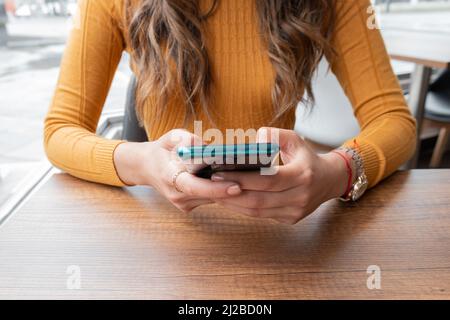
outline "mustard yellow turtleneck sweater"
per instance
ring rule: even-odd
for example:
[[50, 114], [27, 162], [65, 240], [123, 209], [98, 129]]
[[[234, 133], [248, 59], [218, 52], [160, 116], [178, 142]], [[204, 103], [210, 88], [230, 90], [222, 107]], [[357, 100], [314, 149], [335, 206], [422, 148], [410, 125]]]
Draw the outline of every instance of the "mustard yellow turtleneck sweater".
[[[118, 186], [123, 185], [116, 172], [113, 161], [114, 150], [122, 141], [108, 140], [95, 135], [97, 124], [112, 80], [123, 51], [130, 50], [125, 37], [124, 0], [80, 0], [79, 15], [75, 18], [74, 25], [62, 62], [60, 75], [53, 101], [45, 123], [45, 146], [48, 157], [54, 165], [71, 174], [86, 180]], [[367, 26], [369, 0], [335, 0], [337, 5], [337, 22], [333, 42], [337, 55], [332, 64], [332, 68], [350, 100], [361, 127], [361, 134], [345, 144], [351, 146], [356, 141], [364, 161], [365, 170], [371, 186], [394, 171], [411, 156], [415, 146], [415, 122], [408, 109], [397, 80], [391, 69], [389, 58], [378, 30], [369, 30]], [[212, 65], [214, 81], [214, 113], [218, 116], [216, 126], [223, 131], [227, 128], [257, 129], [269, 125], [273, 116], [271, 93], [274, 75], [268, 56], [262, 45], [257, 25], [255, 0], [222, 0], [214, 14], [207, 21], [207, 48]], [[173, 98], [156, 123], [150, 120], [157, 116], [150, 100], [146, 105], [144, 116], [147, 134], [152, 141], [172, 129], [182, 127], [184, 118], [184, 104]], [[278, 127], [292, 129], [295, 121], [295, 109], [274, 125]], [[200, 112], [197, 120], [203, 120], [203, 130], [210, 126], [206, 116]], [[209, 0], [200, 0], [202, 7], [208, 7]]]

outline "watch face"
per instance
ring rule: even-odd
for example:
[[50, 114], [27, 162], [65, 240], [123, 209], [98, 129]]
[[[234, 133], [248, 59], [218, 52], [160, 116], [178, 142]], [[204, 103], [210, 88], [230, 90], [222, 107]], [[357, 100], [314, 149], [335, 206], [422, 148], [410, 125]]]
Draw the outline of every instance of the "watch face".
[[357, 179], [359, 180], [355, 183], [352, 196], [352, 200], [355, 201], [359, 199], [365, 192], [367, 190], [368, 184], [367, 180], [365, 179]]

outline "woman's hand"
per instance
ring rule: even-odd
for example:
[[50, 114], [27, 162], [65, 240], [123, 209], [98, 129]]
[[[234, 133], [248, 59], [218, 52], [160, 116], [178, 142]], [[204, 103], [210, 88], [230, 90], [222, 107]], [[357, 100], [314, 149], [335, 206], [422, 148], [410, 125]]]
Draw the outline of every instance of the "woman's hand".
[[216, 199], [216, 203], [235, 211], [254, 217], [273, 219], [283, 223], [294, 224], [311, 213], [327, 200], [341, 196], [345, 193], [348, 181], [348, 171], [345, 161], [337, 154], [333, 153], [318, 155], [309, 148], [306, 144], [294, 131], [268, 128], [258, 130], [258, 142], [266, 142], [271, 141], [280, 144], [281, 156], [284, 165], [274, 167], [275, 175], [263, 175], [259, 172], [227, 172], [217, 173], [212, 177], [213, 181], [228, 181], [238, 183], [243, 191], [240, 195], [230, 198]]
[[201, 205], [212, 203], [216, 200], [227, 197], [231, 198], [241, 193], [239, 185], [235, 182], [214, 182], [210, 180], [199, 178], [187, 172], [183, 172], [177, 177], [176, 182], [177, 186], [180, 191], [176, 190], [173, 184], [174, 175], [185, 169], [183, 164], [176, 154], [176, 147], [183, 145], [201, 144], [201, 139], [184, 130], [177, 129], [171, 131], [163, 136], [158, 140], [154, 142], [140, 143], [124, 143], [119, 145], [114, 152], [114, 161], [118, 175], [126, 185], [149, 185], [155, 188], [173, 204], [179, 209], [184, 212], [189, 212]]

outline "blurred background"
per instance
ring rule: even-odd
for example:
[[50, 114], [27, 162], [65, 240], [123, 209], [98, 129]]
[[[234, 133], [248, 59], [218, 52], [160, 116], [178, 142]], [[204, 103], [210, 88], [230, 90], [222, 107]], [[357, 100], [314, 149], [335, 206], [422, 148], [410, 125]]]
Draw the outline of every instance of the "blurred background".
[[[49, 105], [57, 79], [59, 66], [65, 43], [72, 25], [72, 17], [77, 9], [77, 0], [0, 0], [0, 171], [0, 203], [1, 207], [2, 197], [6, 197], [6, 189], [10, 195], [14, 190], [7, 181], [17, 182], [30, 172], [29, 165], [46, 160], [42, 144], [43, 120]], [[382, 30], [418, 30], [434, 33], [450, 33], [450, 0], [386, 0], [373, 2], [379, 15], [379, 19]], [[105, 112], [124, 109], [126, 91], [131, 73], [128, 64], [129, 57], [124, 54], [106, 104]], [[403, 83], [407, 86], [409, 77], [414, 68], [412, 64], [394, 61], [393, 65], [397, 74], [401, 74]], [[28, 168], [22, 170], [17, 168]]]
[[[0, 19], [0, 86], [1, 99], [0, 116], [0, 144], [2, 152], [0, 156], [0, 164], [21, 161], [38, 161], [45, 158], [42, 146], [42, 139], [43, 119], [48, 108], [57, 79], [59, 66], [65, 43], [72, 25], [72, 17], [78, 8], [75, 0], [0, 0], [0, 7], [5, 8], [4, 13]], [[124, 57], [109, 97], [106, 109], [124, 106], [124, 99], [129, 76], [127, 57]]]

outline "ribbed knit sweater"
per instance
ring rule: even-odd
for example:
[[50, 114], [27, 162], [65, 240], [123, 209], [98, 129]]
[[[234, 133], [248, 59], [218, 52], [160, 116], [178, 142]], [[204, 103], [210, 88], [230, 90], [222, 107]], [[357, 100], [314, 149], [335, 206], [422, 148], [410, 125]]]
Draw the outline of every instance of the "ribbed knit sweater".
[[[75, 21], [62, 62], [60, 75], [55, 94], [45, 122], [45, 146], [48, 157], [54, 165], [73, 175], [90, 181], [119, 186], [123, 185], [114, 167], [113, 154], [116, 146], [124, 141], [109, 140], [96, 136], [95, 132], [101, 112], [122, 53], [130, 50], [125, 34], [124, 0], [80, 0], [79, 13]], [[337, 22], [332, 42], [337, 54], [332, 61], [331, 67], [352, 104], [356, 116], [361, 126], [361, 133], [345, 144], [353, 147], [356, 143], [362, 156], [366, 173], [371, 187], [394, 171], [410, 157], [415, 147], [415, 122], [409, 111], [394, 73], [379, 30], [367, 28], [369, 0], [335, 0], [337, 7]], [[270, 124], [274, 116], [271, 92], [274, 81], [274, 72], [259, 32], [255, 0], [221, 0], [217, 9], [206, 21], [206, 47], [211, 61], [214, 84], [212, 109], [216, 117], [215, 126], [223, 132], [227, 129], [257, 129]], [[185, 104], [174, 96], [168, 103], [163, 113], [157, 119], [156, 109], [149, 98], [143, 113], [144, 125], [150, 140], [156, 139], [171, 129], [184, 127]], [[295, 109], [271, 126], [293, 129], [295, 121]], [[205, 113], [199, 112], [196, 120], [203, 120], [203, 130], [212, 126]], [[208, 8], [211, 0], [199, 0], [203, 8]], [[186, 128], [192, 130], [192, 124]]]

